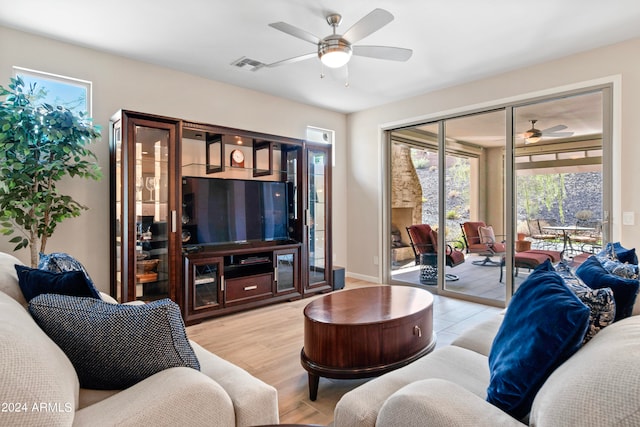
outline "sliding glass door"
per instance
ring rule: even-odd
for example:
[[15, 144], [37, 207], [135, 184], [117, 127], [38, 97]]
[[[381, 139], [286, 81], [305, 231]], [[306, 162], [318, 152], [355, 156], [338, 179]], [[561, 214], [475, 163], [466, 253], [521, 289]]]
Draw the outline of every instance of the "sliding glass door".
[[[426, 287], [438, 293], [503, 306], [530, 272], [530, 263], [524, 262], [528, 251], [550, 251], [569, 261], [577, 254], [598, 252], [609, 235], [610, 189], [610, 112], [604, 107], [610, 104], [610, 88], [606, 86], [583, 91], [506, 105], [489, 110], [442, 118], [426, 123], [389, 132], [389, 240], [386, 246], [390, 253], [385, 275], [390, 283]], [[429, 225], [431, 237], [418, 243], [407, 232], [407, 226]]]

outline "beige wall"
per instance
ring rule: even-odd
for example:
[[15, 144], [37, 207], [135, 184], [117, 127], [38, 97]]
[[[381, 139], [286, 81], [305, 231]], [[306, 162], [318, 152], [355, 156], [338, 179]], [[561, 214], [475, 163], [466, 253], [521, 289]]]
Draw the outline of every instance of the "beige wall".
[[[333, 174], [334, 182], [344, 183], [346, 179], [346, 115], [289, 101], [254, 91], [243, 89], [164, 68], [0, 27], [0, 84], [7, 85], [13, 72], [11, 67], [18, 66], [93, 81], [93, 118], [103, 129], [103, 139], [92, 147], [106, 176], [102, 181], [71, 180], [67, 183], [68, 193], [90, 208], [78, 218], [68, 220], [61, 224], [47, 246], [47, 252], [64, 251], [76, 256], [87, 268], [101, 290], [108, 290], [109, 266], [109, 211], [108, 140], [109, 119], [113, 113], [122, 108], [296, 138], [305, 139], [306, 125], [335, 130], [336, 158]], [[345, 266], [347, 253], [346, 233], [346, 189], [343, 184], [333, 186], [333, 202], [334, 259], [336, 264]], [[6, 239], [0, 239], [0, 251], [11, 252], [13, 247]], [[30, 259], [26, 250], [15, 254], [26, 263]]]
[[547, 94], [595, 83], [614, 82], [614, 163], [614, 185], [613, 238], [630, 247], [640, 247], [640, 225], [621, 226], [622, 211], [636, 212], [636, 222], [640, 221], [640, 194], [634, 188], [640, 180], [640, 170], [637, 166], [640, 155], [640, 128], [637, 124], [640, 112], [640, 38], [625, 42], [457, 86], [436, 91], [399, 102], [348, 115], [348, 182], [348, 268], [350, 276], [376, 280], [382, 279], [383, 239], [387, 231], [383, 227], [383, 203], [382, 192], [384, 176], [383, 153], [383, 130], [400, 125], [412, 124], [447, 113], [469, 110], [471, 106], [476, 107], [495, 105], [507, 100]]

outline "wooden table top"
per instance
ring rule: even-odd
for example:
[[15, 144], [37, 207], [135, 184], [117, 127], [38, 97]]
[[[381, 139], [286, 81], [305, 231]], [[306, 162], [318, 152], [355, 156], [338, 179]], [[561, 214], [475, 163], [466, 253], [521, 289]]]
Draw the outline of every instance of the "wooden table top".
[[402, 318], [425, 309], [433, 304], [433, 296], [429, 291], [409, 286], [391, 286], [383, 285], [365, 287], [341, 291], [328, 294], [308, 304], [304, 310], [305, 317], [319, 323], [353, 325], [358, 324], [377, 323]]

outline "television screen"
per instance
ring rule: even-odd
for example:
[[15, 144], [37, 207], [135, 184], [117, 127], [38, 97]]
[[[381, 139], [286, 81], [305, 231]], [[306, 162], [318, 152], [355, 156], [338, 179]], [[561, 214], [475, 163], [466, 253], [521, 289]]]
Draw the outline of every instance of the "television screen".
[[[196, 233], [188, 243], [211, 244], [252, 241], [288, 240], [288, 203], [287, 184], [282, 182], [193, 177], [184, 177], [183, 181], [184, 213], [188, 218], [187, 224], [192, 224], [191, 234]], [[183, 229], [190, 228], [183, 225]]]

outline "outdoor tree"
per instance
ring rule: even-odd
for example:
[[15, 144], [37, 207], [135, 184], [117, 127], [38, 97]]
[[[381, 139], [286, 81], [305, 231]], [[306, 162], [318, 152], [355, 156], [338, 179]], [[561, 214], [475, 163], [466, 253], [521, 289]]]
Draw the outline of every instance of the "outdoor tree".
[[58, 223], [65, 219], [78, 216], [87, 208], [69, 196], [59, 193], [58, 184], [65, 177], [78, 177], [98, 180], [102, 177], [95, 154], [86, 147], [100, 136], [100, 129], [84, 113], [74, 113], [62, 106], [53, 106], [41, 101], [46, 93], [45, 89], [32, 84], [26, 87], [22, 78], [11, 78], [8, 89], [0, 85], [0, 95], [5, 97], [0, 106], [0, 232], [6, 236], [13, 236], [9, 242], [16, 244], [14, 250], [29, 247], [32, 267], [37, 265], [39, 252], [45, 252], [47, 240], [54, 232]]

